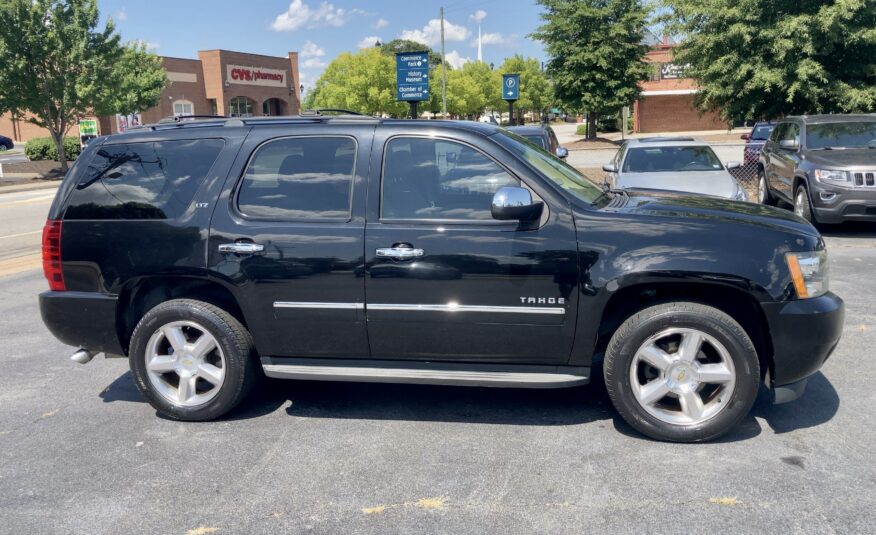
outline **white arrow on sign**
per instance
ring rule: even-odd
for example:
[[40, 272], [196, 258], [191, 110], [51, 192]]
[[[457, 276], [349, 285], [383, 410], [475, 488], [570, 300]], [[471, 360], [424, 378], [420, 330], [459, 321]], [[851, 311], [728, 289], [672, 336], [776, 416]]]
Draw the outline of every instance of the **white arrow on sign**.
[[508, 96], [513, 96], [513, 91], [509, 91], [508, 94]]

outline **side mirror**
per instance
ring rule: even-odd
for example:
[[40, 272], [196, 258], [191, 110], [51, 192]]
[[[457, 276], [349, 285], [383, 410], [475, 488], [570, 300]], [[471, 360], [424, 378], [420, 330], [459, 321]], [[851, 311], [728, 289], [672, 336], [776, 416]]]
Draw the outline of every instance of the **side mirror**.
[[751, 136], [750, 137], [750, 133], [745, 133], [740, 136], [740, 138], [743, 140], [749, 140]]
[[738, 161], [728, 161], [726, 165], [727, 170], [733, 169], [740, 168], [742, 164]]
[[799, 148], [799, 143], [795, 140], [790, 140], [784, 139], [779, 141], [779, 147], [784, 150], [795, 151]]
[[556, 155], [561, 159], [565, 159], [568, 157], [569, 151], [564, 147], [558, 147], [556, 150]]
[[543, 203], [539, 202], [533, 202], [532, 196], [530, 191], [521, 187], [506, 186], [501, 188], [495, 193], [492, 201], [491, 210], [492, 217], [497, 220], [519, 220], [526, 221], [538, 219], [541, 215], [543, 208]]
[[617, 172], [617, 168], [615, 164], [611, 163], [607, 163], [602, 166], [602, 170], [609, 173], [615, 173]]

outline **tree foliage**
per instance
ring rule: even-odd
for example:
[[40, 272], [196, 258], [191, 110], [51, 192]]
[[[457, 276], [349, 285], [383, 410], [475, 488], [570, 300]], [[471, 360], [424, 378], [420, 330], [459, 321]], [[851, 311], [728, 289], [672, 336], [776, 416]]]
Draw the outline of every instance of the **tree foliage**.
[[686, 73], [696, 79], [701, 89], [697, 102], [702, 109], [719, 111], [724, 118], [770, 118], [799, 113], [872, 111], [876, 105], [876, 0], [677, 0], [664, 0], [667, 11], [663, 17], [667, 30], [681, 39], [674, 61], [686, 66]]
[[121, 46], [111, 20], [102, 30], [98, 30], [99, 14], [95, 0], [4, 0], [0, 5], [0, 111], [7, 111], [49, 131], [56, 145], [62, 170], [66, 171], [67, 164], [62, 141], [64, 135], [80, 116], [93, 112], [138, 111], [156, 104], [167, 77], [157, 58], [146, 52], [141, 45]]
[[648, 12], [641, 0], [536, 0], [545, 9], [541, 16], [543, 23], [531, 36], [543, 42], [549, 57], [545, 71], [553, 82], [555, 97], [569, 110], [588, 111], [589, 135], [595, 137], [595, 121], [597, 114], [616, 110], [633, 102], [639, 94], [639, 83], [646, 80], [650, 71], [643, 58], [649, 49], [643, 41]]
[[395, 58], [376, 48], [369, 48], [353, 53], [343, 53], [331, 61], [316, 83], [311, 93], [309, 104], [316, 108], [332, 108], [345, 109], [362, 113], [375, 115], [386, 114], [393, 116], [401, 116], [407, 111], [407, 104], [396, 100], [396, 77]]

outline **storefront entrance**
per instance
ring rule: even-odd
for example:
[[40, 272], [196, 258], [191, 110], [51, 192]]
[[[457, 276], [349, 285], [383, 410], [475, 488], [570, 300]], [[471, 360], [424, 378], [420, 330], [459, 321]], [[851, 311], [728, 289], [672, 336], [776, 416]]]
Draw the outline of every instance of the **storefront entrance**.
[[278, 98], [269, 98], [262, 103], [262, 114], [265, 116], [277, 116], [286, 115], [286, 102]]

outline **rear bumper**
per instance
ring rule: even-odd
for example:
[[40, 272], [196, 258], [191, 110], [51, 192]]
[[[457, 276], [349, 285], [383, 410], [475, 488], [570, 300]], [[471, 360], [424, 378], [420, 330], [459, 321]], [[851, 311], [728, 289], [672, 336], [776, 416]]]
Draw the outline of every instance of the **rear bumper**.
[[117, 296], [86, 292], [58, 292], [48, 291], [39, 295], [40, 311], [44, 323], [51, 333], [60, 341], [69, 345], [85, 348], [92, 351], [116, 354], [123, 354], [116, 327], [116, 318]]
[[770, 372], [771, 386], [775, 388], [793, 385], [804, 380], [820, 369], [837, 345], [841, 337], [844, 319], [844, 304], [841, 298], [831, 292], [819, 297], [778, 303], [762, 304], [769, 325], [773, 348], [773, 368]]

